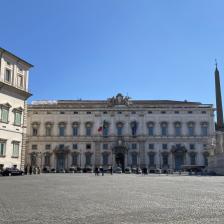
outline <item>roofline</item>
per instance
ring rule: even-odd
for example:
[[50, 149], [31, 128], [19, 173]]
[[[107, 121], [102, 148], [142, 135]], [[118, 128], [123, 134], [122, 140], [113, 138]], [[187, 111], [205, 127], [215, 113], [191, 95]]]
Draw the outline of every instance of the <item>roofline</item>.
[[35, 66], [29, 63], [23, 59], [19, 57], [7, 50], [1, 47], [0, 46], [0, 50], [2, 53], [6, 53], [5, 52], [9, 54], [15, 58], [19, 61], [20, 61], [26, 64], [31, 68], [32, 67], [33, 67]]

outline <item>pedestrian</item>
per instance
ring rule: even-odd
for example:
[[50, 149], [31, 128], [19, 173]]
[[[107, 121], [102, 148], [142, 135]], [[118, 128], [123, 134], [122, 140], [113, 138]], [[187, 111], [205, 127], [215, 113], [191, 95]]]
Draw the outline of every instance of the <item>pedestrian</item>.
[[110, 172], [112, 176], [113, 174], [113, 169], [111, 165]]
[[104, 170], [102, 166], [101, 171], [103, 177], [104, 175]]
[[94, 172], [95, 172], [95, 176], [97, 176], [97, 172], [98, 168], [96, 166]]
[[32, 175], [32, 166], [30, 166], [29, 169], [29, 174]]
[[40, 167], [37, 167], [37, 173], [40, 174]]
[[24, 170], [24, 174], [27, 175], [28, 169], [27, 165], [26, 165]]

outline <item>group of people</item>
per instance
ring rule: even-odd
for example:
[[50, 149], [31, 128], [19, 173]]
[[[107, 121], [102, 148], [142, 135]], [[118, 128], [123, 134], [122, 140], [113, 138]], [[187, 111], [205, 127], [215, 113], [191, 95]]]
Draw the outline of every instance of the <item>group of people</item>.
[[[104, 176], [104, 172], [105, 172], [103, 168], [104, 167], [95, 167], [95, 176], [99, 176], [101, 172], [102, 176]], [[109, 169], [111, 176], [113, 174], [113, 170], [112, 165]]]
[[24, 170], [24, 174], [26, 175], [30, 174], [28, 175], [36, 174], [40, 174], [41, 172], [40, 168], [38, 167], [27, 166], [29, 165], [25, 166]]

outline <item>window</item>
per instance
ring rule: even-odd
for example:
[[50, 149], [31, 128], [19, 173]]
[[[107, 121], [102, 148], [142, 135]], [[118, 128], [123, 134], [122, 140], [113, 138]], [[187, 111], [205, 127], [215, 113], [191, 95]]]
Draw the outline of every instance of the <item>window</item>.
[[136, 114], [136, 112], [134, 111], [132, 111], [131, 114]]
[[87, 122], [86, 125], [86, 136], [91, 136], [92, 128], [92, 123], [91, 122]]
[[192, 114], [193, 112], [192, 111], [188, 111], [188, 114]]
[[161, 114], [166, 114], [166, 111], [161, 111]]
[[173, 113], [178, 114], [179, 114], [179, 111], [176, 111]]
[[78, 127], [73, 127], [73, 136], [78, 136]]
[[22, 116], [22, 111], [15, 110], [14, 113], [14, 125], [19, 126], [21, 126]]
[[107, 137], [109, 134], [109, 123], [104, 120], [103, 123], [103, 128], [102, 126], [103, 130], [102, 128], [103, 133], [103, 137]]
[[6, 123], [8, 123], [8, 121], [9, 109], [4, 107], [1, 107], [1, 122]]
[[108, 165], [108, 154], [107, 153], [103, 153], [102, 157], [103, 155], [103, 164], [104, 166]]
[[195, 145], [194, 144], [190, 144], [190, 146], [189, 144], [190, 150], [194, 150], [195, 149]]
[[121, 114], [122, 114], [122, 111], [119, 111], [116, 113]]
[[206, 114], [206, 111], [201, 111], [202, 114]]
[[117, 122], [117, 134], [118, 136], [122, 136], [123, 128], [123, 123], [119, 122], [118, 124]]
[[163, 136], [167, 136], [168, 132], [167, 134], [168, 130], [168, 124], [166, 122], [162, 122], [161, 125], [161, 135]]
[[148, 114], [152, 114], [152, 111], [148, 111]]
[[59, 144], [59, 149], [62, 150], [65, 148], [64, 144]]
[[106, 150], [108, 149], [108, 144], [103, 144], [103, 149]]
[[152, 150], [154, 149], [154, 144], [149, 144], [149, 149]]
[[103, 114], [107, 114], [107, 111], [104, 111]]
[[149, 136], [153, 136], [154, 134], [154, 123], [152, 122], [148, 122], [150, 123], [147, 123], [148, 130], [148, 134]]
[[91, 149], [91, 144], [86, 144], [86, 149]]
[[0, 157], [4, 157], [5, 156], [6, 146], [6, 142], [0, 142]]
[[60, 122], [59, 125], [59, 136], [63, 137], [64, 135], [65, 137], [65, 133], [66, 123], [65, 122]]
[[7, 69], [5, 71], [5, 81], [10, 83], [11, 81], [11, 70]]
[[32, 130], [32, 134], [33, 136], [37, 136], [38, 134], [38, 129], [35, 127], [33, 127]]
[[51, 127], [47, 126], [46, 129], [46, 136], [51, 136]]
[[65, 112], [64, 111], [60, 111], [60, 114], [65, 114]]
[[91, 111], [87, 111], [86, 114], [91, 114]]
[[37, 150], [37, 145], [32, 145], [32, 150]]
[[136, 143], [132, 143], [131, 147], [133, 148], [131, 149], [137, 149], [137, 144]]
[[203, 149], [206, 150], [207, 148], [207, 144], [203, 144]]
[[202, 136], [207, 136], [208, 134], [208, 123], [207, 122], [203, 122], [201, 125], [201, 132]]
[[78, 144], [73, 144], [73, 149], [78, 149]]
[[177, 136], [181, 136], [181, 123], [179, 122], [175, 122], [174, 124], [175, 132], [176, 137]]
[[12, 157], [17, 158], [19, 157], [19, 142], [13, 142], [13, 150]]
[[162, 144], [162, 149], [166, 150], [167, 148], [168, 150], [168, 145], [166, 144]]
[[19, 75], [17, 77], [17, 86], [21, 88], [23, 88], [23, 76]]
[[132, 136], [136, 136], [137, 132], [137, 123], [138, 122], [135, 121], [131, 122], [131, 126]]
[[74, 111], [74, 114], [78, 114], [78, 111]]
[[46, 150], [50, 150], [51, 149], [51, 145], [50, 144], [46, 144], [45, 147]]
[[188, 125], [188, 135], [190, 136], [194, 136], [194, 126], [195, 126], [194, 122], [189, 122]]

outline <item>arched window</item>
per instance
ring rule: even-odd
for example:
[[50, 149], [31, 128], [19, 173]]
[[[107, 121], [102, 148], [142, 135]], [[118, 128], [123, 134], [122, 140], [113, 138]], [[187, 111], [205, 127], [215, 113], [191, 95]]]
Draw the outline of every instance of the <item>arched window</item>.
[[65, 136], [66, 123], [64, 122], [60, 122], [59, 125], [59, 136]]
[[150, 153], [148, 154], [149, 158], [149, 166], [154, 166], [155, 164], [155, 153]]
[[36, 161], [37, 163], [36, 158], [37, 157], [36, 153], [32, 153], [31, 156], [30, 161], [31, 159], [31, 166], [36, 166], [37, 165]]
[[106, 137], [109, 135], [109, 123], [106, 121], [103, 122], [103, 128], [102, 126], [103, 130], [102, 128], [103, 134], [103, 136]]
[[162, 122], [161, 125], [161, 135], [163, 136], [167, 136], [168, 134], [168, 123], [166, 122]]
[[179, 122], [175, 122], [174, 125], [175, 132], [175, 136], [181, 136], [181, 123]]
[[130, 124], [132, 133], [132, 136], [136, 136], [137, 132], [137, 125], [138, 125], [136, 121], [132, 121]]
[[188, 122], [188, 135], [190, 136], [194, 136], [195, 130], [195, 123], [193, 122]]
[[39, 126], [40, 124], [37, 122], [33, 122], [31, 126], [32, 126], [32, 136], [38, 136], [38, 132]]
[[201, 132], [202, 136], [207, 136], [208, 134], [208, 123], [206, 122], [202, 122], [201, 125]]
[[92, 132], [92, 123], [91, 122], [87, 122], [85, 126], [86, 126], [86, 136], [91, 136]]
[[53, 123], [49, 122], [46, 122], [45, 127], [46, 136], [51, 136], [52, 134], [52, 129]]
[[149, 122], [147, 123], [148, 133], [149, 136], [154, 136], [154, 126], [155, 126], [154, 122]]
[[117, 125], [117, 134], [118, 136], [122, 136], [123, 132], [122, 134], [123, 130], [123, 123], [122, 122], [118, 122]]
[[78, 122], [73, 122], [72, 125], [72, 130], [73, 136], [78, 136], [79, 124]]

